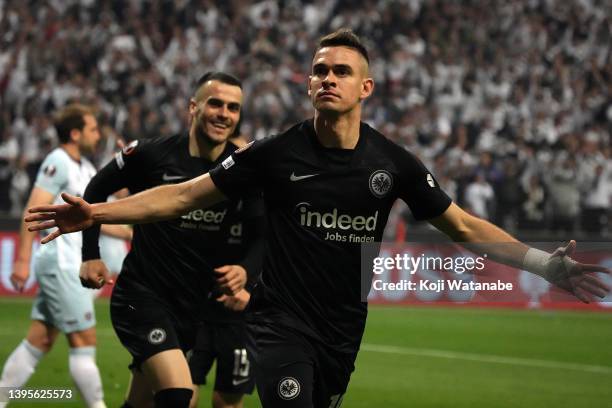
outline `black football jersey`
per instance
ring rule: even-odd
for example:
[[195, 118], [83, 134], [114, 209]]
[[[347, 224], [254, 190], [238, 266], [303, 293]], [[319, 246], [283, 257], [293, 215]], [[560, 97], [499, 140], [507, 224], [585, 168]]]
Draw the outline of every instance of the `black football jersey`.
[[[210, 208], [194, 210], [176, 219], [167, 221], [135, 225], [131, 249], [126, 258], [117, 285], [128, 296], [130, 287], [137, 287], [141, 290], [149, 290], [174, 310], [195, 319], [216, 320], [238, 318], [239, 314], [227, 310], [214, 299], [220, 294], [215, 290], [213, 269], [219, 266], [242, 263], [254, 236], [252, 220], [263, 215], [262, 199], [256, 197], [238, 198], [221, 202]], [[126, 186], [132, 194], [160, 185], [185, 181], [205, 173], [232, 154], [237, 148], [233, 143], [227, 143], [225, 150], [214, 163], [202, 158], [189, 156], [189, 136], [185, 134], [171, 137], [136, 141], [127, 146], [93, 179], [91, 185], [108, 194]], [[92, 240], [84, 235], [84, 246], [89, 245]], [[93, 194], [88, 187], [85, 199]], [[96, 202], [107, 199], [98, 195]]]
[[257, 286], [252, 296], [249, 319], [274, 325], [281, 324], [297, 329], [341, 352], [355, 353], [358, 349], [365, 325], [367, 305], [361, 301], [360, 247], [363, 242], [380, 242], [390, 209], [397, 198], [404, 199], [417, 219], [428, 219], [441, 215], [452, 201], [440, 188], [431, 174], [417, 158], [364, 123], [360, 126], [360, 136], [355, 149], [324, 148], [317, 139], [312, 120], [298, 124], [282, 134], [254, 144], [233, 154], [211, 172], [212, 181], [227, 197], [238, 197], [252, 190], [263, 190], [267, 221], [263, 269]]

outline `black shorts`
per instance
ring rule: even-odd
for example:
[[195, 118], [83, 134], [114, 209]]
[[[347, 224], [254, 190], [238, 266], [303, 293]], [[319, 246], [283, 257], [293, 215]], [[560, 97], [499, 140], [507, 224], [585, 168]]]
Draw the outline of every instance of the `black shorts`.
[[251, 366], [246, 348], [246, 324], [242, 321], [220, 323], [206, 322], [198, 329], [196, 344], [189, 358], [189, 365], [193, 383], [199, 385], [206, 384], [206, 377], [215, 359], [217, 361], [214, 390], [231, 394], [252, 394], [254, 387], [254, 381]]
[[110, 308], [112, 325], [120, 341], [134, 359], [129, 369], [140, 369], [140, 365], [150, 357], [161, 352], [172, 349], [180, 349], [186, 352], [192, 349], [195, 342], [195, 337], [197, 329], [195, 322], [182, 316], [160, 301], [160, 299], [147, 292], [134, 289], [123, 289], [117, 286], [112, 292]]
[[341, 405], [343, 396], [347, 388], [357, 354], [339, 353], [312, 339], [306, 337], [299, 332], [286, 327], [248, 322], [248, 349], [254, 365], [258, 393], [264, 408], [283, 408], [287, 407], [298, 408], [337, 408]]

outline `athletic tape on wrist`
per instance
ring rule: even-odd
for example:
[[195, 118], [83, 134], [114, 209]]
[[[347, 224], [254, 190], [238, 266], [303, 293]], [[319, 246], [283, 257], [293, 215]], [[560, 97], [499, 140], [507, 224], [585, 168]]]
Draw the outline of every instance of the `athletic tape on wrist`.
[[522, 264], [523, 269], [541, 276], [545, 276], [547, 269], [547, 263], [551, 256], [551, 254], [545, 251], [535, 248], [529, 248], [524, 257]]
[[523, 260], [523, 269], [553, 281], [560, 277], [560, 275], [568, 274], [577, 262], [567, 255], [552, 257], [552, 254], [535, 248], [529, 248]]

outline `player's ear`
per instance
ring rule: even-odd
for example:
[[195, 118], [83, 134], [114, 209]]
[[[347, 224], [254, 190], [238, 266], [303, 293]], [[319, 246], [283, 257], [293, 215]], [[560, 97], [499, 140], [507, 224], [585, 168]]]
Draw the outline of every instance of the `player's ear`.
[[80, 140], [82, 133], [82, 131], [76, 128], [70, 130], [70, 140], [75, 143], [78, 143]]
[[374, 89], [374, 82], [372, 78], [365, 78], [362, 82], [362, 87], [361, 91], [360, 100], [363, 100], [369, 97], [372, 93]]
[[194, 115], [197, 109], [197, 104], [195, 100], [196, 99], [190, 98], [188, 107], [190, 115]]
[[307, 85], [308, 89], [307, 93], [308, 91], [308, 96], [311, 96], [312, 92], [311, 91], [311, 85], [312, 77], [310, 74], [308, 77]]

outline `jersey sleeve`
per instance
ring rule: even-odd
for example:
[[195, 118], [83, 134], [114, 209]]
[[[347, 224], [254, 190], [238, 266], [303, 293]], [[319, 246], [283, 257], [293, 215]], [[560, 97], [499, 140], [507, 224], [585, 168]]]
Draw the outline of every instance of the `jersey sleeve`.
[[153, 142], [146, 140], [134, 140], [120, 151], [115, 154], [114, 161], [120, 176], [128, 181], [128, 185], [126, 185], [129, 189], [129, 182], [132, 181], [137, 180], [142, 173], [148, 168], [147, 164], [151, 161], [150, 159]]
[[262, 181], [266, 160], [266, 142], [254, 142], [242, 148], [237, 150], [216, 167], [210, 171], [210, 175], [216, 187], [225, 195], [231, 199], [238, 199], [245, 196], [254, 196], [256, 192], [261, 190]]
[[46, 191], [55, 196], [57, 196], [60, 192], [66, 188], [68, 181], [68, 168], [66, 160], [60, 155], [54, 154], [50, 154], [43, 162], [38, 172], [36, 179], [35, 186], [41, 188]]
[[437, 181], [421, 161], [412, 154], [404, 150], [402, 154], [400, 169], [400, 176], [399, 197], [406, 202], [416, 220], [427, 220], [441, 215], [449, 207], [452, 202], [451, 198], [443, 191]]

